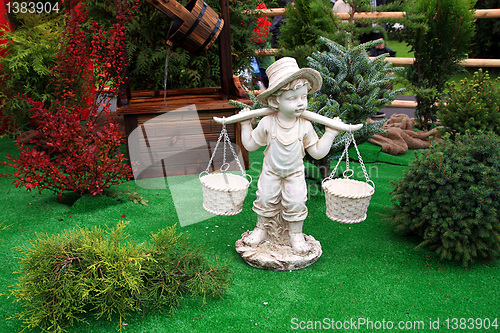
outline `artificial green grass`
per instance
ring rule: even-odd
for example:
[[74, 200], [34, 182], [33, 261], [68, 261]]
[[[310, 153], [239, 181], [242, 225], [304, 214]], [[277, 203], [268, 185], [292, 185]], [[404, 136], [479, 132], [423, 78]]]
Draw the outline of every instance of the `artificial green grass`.
[[[408, 332], [430, 332], [430, 321], [440, 319], [441, 331], [448, 331], [444, 322], [445, 318], [497, 318], [500, 314], [500, 267], [496, 264], [477, 263], [466, 270], [453, 262], [440, 262], [434, 253], [424, 249], [416, 251], [417, 240], [395, 234], [392, 227], [383, 220], [384, 207], [390, 204], [391, 181], [399, 179], [414, 156], [414, 151], [398, 157], [387, 157], [371, 144], [362, 144], [360, 149], [376, 187], [368, 212], [368, 219], [360, 224], [346, 225], [331, 221], [326, 217], [324, 197], [317, 191], [317, 183], [310, 182], [309, 216], [304, 225], [304, 232], [313, 236], [322, 243], [323, 255], [315, 264], [303, 270], [279, 272], [260, 270], [248, 266], [235, 251], [234, 244], [243, 232], [254, 227], [256, 218], [251, 208], [255, 195], [258, 168], [249, 171], [255, 178], [244, 205], [243, 212], [236, 216], [226, 217], [215, 216], [207, 220], [180, 228], [180, 232], [189, 235], [192, 242], [205, 244], [219, 260], [228, 264], [232, 271], [233, 282], [224, 299], [210, 300], [202, 308], [200, 299], [185, 299], [184, 306], [172, 316], [153, 313], [138, 313], [126, 319], [126, 332], [290, 332], [302, 321], [320, 321], [324, 324], [324, 318], [345, 321], [364, 319], [376, 322], [422, 321], [425, 327]], [[136, 190], [148, 201], [149, 207], [107, 197], [94, 197], [70, 198], [60, 203], [51, 193], [27, 192], [11, 185], [11, 179], [0, 178], [2, 217], [0, 221], [11, 227], [0, 232], [1, 270], [0, 275], [1, 293], [6, 294], [15, 280], [19, 253], [13, 247], [25, 244], [38, 233], [57, 234], [68, 228], [114, 225], [121, 220], [131, 221], [126, 229], [134, 239], [141, 242], [160, 229], [178, 223], [170, 191], [137, 188], [133, 181], [112, 188], [112, 192]], [[21, 309], [20, 305], [3, 296], [0, 300], [0, 333], [21, 331], [20, 321], [5, 319]], [[89, 316], [90, 325], [82, 324], [69, 328], [69, 332], [91, 332], [106, 333], [116, 331], [117, 323], [104, 320], [95, 321]], [[16, 154], [16, 150], [9, 139], [0, 139], [1, 157], [6, 153]], [[249, 155], [253, 166], [262, 160], [262, 150]], [[374, 328], [339, 330], [345, 332], [379, 332]], [[10, 171], [7, 167], [1, 166], [0, 172]], [[357, 175], [360, 166], [353, 162]], [[484, 331], [469, 329], [461, 331]]]

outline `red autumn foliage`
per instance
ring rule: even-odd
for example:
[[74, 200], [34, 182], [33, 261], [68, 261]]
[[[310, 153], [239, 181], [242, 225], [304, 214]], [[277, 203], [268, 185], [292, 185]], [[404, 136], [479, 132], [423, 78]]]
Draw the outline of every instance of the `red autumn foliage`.
[[[132, 17], [131, 11], [136, 7], [128, 7], [117, 0], [117, 21], [108, 31], [95, 21], [91, 26], [91, 39], [81, 27], [88, 17], [82, 3], [68, 5], [68, 13], [62, 47], [53, 70], [56, 101], [48, 108], [41, 102], [26, 99], [32, 108], [33, 120], [36, 125], [35, 135], [29, 147], [17, 142], [21, 150], [19, 158], [10, 158], [11, 165], [18, 170], [10, 175], [16, 187], [23, 186], [27, 189], [49, 190], [61, 197], [65, 192], [72, 191], [80, 194], [101, 195], [109, 187], [127, 180], [131, 177], [131, 170], [119, 148], [124, 139], [118, 125], [109, 113], [109, 102], [105, 105], [96, 105], [103, 101], [94, 97], [107, 89], [107, 93], [114, 94], [122, 81], [122, 76], [126, 58], [124, 45], [125, 41], [125, 25]], [[98, 127], [96, 122], [98, 110], [107, 114], [105, 124]]]
[[92, 33], [91, 48], [91, 57], [94, 62], [97, 75], [97, 86], [101, 91], [105, 88], [109, 94], [116, 94], [120, 85], [125, 78], [121, 76], [125, 73], [127, 62], [127, 56], [125, 51], [126, 33], [126, 26], [133, 18], [134, 11], [137, 11], [139, 0], [135, 0], [131, 5], [126, 1], [115, 1], [116, 21], [108, 30], [101, 24], [95, 21], [91, 22], [90, 29]]
[[80, 27], [87, 21], [87, 16], [86, 11], [82, 8], [81, 3], [74, 5], [69, 5], [68, 11], [61, 49], [57, 57], [56, 63], [52, 70], [53, 79], [52, 83], [55, 89], [56, 104], [63, 104], [69, 111], [80, 113], [82, 121], [87, 119], [93, 107], [94, 102], [95, 84], [90, 45], [87, 41], [87, 33]]
[[39, 191], [47, 189], [55, 193], [60, 197], [67, 191], [72, 191], [81, 194], [100, 195], [109, 187], [129, 179], [131, 175], [130, 167], [125, 162], [124, 156], [119, 149], [123, 139], [117, 123], [109, 121], [101, 128], [97, 128], [95, 121], [89, 120], [86, 127], [82, 127], [78, 114], [70, 112], [62, 107], [54, 111], [46, 109], [42, 102], [37, 102], [27, 99], [32, 108], [33, 117], [38, 129], [35, 137], [32, 141], [33, 147], [20, 144], [21, 152], [19, 158], [11, 158], [12, 164], [17, 170], [12, 176], [16, 187], [24, 186], [29, 190], [37, 188]]

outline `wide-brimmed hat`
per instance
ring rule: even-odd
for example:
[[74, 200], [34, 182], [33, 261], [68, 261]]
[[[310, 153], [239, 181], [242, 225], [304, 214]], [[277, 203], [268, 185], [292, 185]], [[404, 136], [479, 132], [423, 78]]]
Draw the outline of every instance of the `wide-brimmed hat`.
[[320, 89], [322, 85], [322, 78], [319, 72], [311, 68], [304, 68], [300, 69], [295, 59], [290, 57], [284, 57], [275, 62], [268, 67], [266, 71], [269, 81], [269, 87], [256, 97], [259, 102], [267, 105], [267, 98], [284, 86], [296, 79], [303, 78], [307, 79], [311, 83], [311, 88], [307, 93], [313, 93]]

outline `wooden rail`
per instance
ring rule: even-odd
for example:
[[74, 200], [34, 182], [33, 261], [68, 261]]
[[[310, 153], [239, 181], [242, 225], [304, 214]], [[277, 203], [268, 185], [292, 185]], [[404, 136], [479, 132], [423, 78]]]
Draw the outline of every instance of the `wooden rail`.
[[[500, 67], [500, 59], [477, 59], [471, 58], [473, 59], [465, 59], [459, 62], [459, 64], [465, 67]], [[415, 58], [392, 57], [388, 57], [384, 59], [390, 62], [395, 65], [409, 65], [414, 64]]]
[[[406, 13], [402, 11], [398, 11], [396, 12], [360, 12], [354, 14], [354, 20], [359, 19], [368, 19], [391, 18], [402, 18]], [[262, 16], [272, 17], [277, 16], [286, 16], [286, 8], [276, 8], [274, 9], [261, 9], [253, 11], [245, 11], [245, 13], [250, 14], [254, 14]], [[475, 18], [500, 18], [500, 9], [476, 9], [474, 15]], [[349, 19], [350, 17], [349, 13], [335, 13], [340, 19], [345, 20]]]
[[[392, 18], [402, 18], [407, 13], [400, 11], [398, 12], [373, 12], [355, 13], [352, 19], [369, 19]], [[500, 59], [465, 59], [460, 62], [460, 65], [467, 67], [500, 67]], [[275, 9], [264, 9], [252, 11], [247, 11], [248, 14], [253, 13], [263, 16], [271, 17], [278, 16], [286, 16], [286, 8], [277, 8]], [[500, 18], [500, 9], [476, 9], [474, 13], [474, 18]], [[414, 108], [418, 105], [416, 101], [395, 100], [385, 107], [402, 108]], [[387, 57], [386, 60], [396, 65], [412, 65], [416, 58]], [[275, 56], [279, 51], [279, 49], [261, 49], [254, 52], [258, 56]], [[349, 13], [335, 13], [340, 19], [345, 20], [350, 19]], [[254, 91], [254, 94], [258, 94], [260, 91]]]
[[[459, 64], [465, 67], [500, 67], [500, 59], [476, 59], [472, 58], [470, 59], [466, 59], [459, 62]], [[395, 65], [412, 65], [416, 58], [395, 57], [388, 57], [385, 59]], [[274, 56], [279, 53], [279, 49], [260, 49], [255, 51], [256, 56]], [[374, 57], [369, 57], [372, 59]]]

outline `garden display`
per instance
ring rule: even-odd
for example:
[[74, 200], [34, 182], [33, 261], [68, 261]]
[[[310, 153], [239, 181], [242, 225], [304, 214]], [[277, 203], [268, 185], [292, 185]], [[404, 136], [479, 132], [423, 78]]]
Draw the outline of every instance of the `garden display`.
[[[449, 86], [445, 95], [441, 83], [462, 56], [471, 35], [471, 20], [465, 0], [417, 0], [406, 21], [417, 60], [409, 72], [418, 91], [417, 123], [403, 114], [376, 122], [368, 120], [403, 91], [392, 89], [402, 68], [395, 68], [382, 56], [370, 58], [366, 50], [378, 41], [356, 44], [357, 26], [377, 29], [371, 19], [353, 22], [367, 4], [365, 0], [349, 0], [354, 9], [349, 16], [351, 30], [343, 30], [329, 0], [298, 0], [284, 11], [254, 12], [259, 0], [146, 0], [62, 1], [60, 14], [16, 16], [2, 67], [1, 114], [10, 117], [12, 133], [0, 135], [0, 207], [0, 250], [2, 257], [0, 276], [0, 332], [155, 332], [237, 332], [354, 331], [367, 332], [404, 330], [410, 332], [451, 331], [483, 332], [499, 330], [500, 223], [498, 211], [500, 175], [499, 86], [480, 71], [471, 79]], [[288, 17], [281, 45], [290, 45], [267, 70], [270, 85], [263, 91], [241, 94], [230, 78], [256, 53], [251, 34], [256, 20], [279, 13]], [[111, 112], [101, 93], [118, 100], [116, 113]], [[138, 141], [137, 157], [130, 153], [130, 141]], [[167, 76], [175, 88], [161, 91]], [[429, 132], [414, 131], [415, 125], [429, 125]], [[17, 60], [28, 66], [16, 72]], [[437, 114], [443, 128], [433, 126]], [[167, 74], [164, 56], [170, 57]]]

